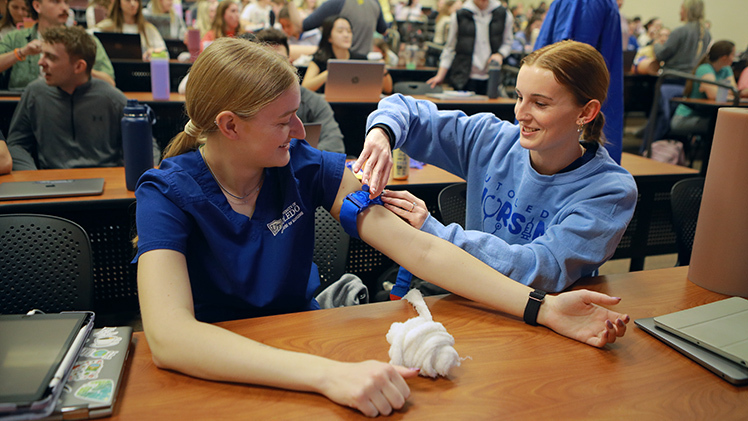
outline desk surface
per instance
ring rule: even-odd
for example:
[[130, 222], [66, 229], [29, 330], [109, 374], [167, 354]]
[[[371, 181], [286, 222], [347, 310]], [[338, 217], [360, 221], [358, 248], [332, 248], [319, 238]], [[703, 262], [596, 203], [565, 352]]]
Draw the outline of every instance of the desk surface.
[[[564, 338], [543, 327], [536, 328], [456, 296], [427, 297], [434, 320], [443, 324], [456, 340], [455, 348], [465, 360], [446, 378], [432, 379], [420, 377], [409, 381], [411, 396], [405, 408], [387, 419], [576, 419], [626, 419], [640, 415], [650, 419], [738, 419], [748, 414], [748, 387], [739, 388], [731, 385], [631, 324], [627, 335], [616, 343], [601, 350]], [[123, 420], [173, 418], [213, 419], [233, 418], [272, 419], [282, 414], [283, 419], [363, 419], [357, 412], [337, 405], [318, 395], [245, 385], [210, 382], [155, 368], [147, 342], [141, 332], [135, 335], [136, 343], [114, 418]], [[345, 361], [368, 359], [388, 360], [388, 345], [385, 336], [392, 322], [403, 322], [418, 314], [406, 301], [399, 301], [222, 323], [226, 328], [271, 346], [306, 352]], [[594, 278], [582, 281], [581, 286], [624, 298], [618, 308], [635, 319], [658, 315], [718, 300], [725, 296], [700, 288], [686, 279], [687, 267]]]
[[692, 168], [664, 163], [638, 155], [629, 153], [622, 153], [621, 166], [631, 173], [634, 177], [651, 176], [678, 174], [698, 174], [698, 171]]
[[0, 206], [14, 204], [65, 202], [78, 201], [103, 201], [124, 199], [135, 200], [134, 193], [126, 189], [124, 167], [102, 167], [100, 168], [89, 168], [67, 169], [20, 171], [14, 171], [9, 174], [0, 176], [0, 182], [56, 180], [66, 179], [105, 178], [104, 191], [102, 195], [94, 196], [62, 197], [58, 198], [0, 201]]

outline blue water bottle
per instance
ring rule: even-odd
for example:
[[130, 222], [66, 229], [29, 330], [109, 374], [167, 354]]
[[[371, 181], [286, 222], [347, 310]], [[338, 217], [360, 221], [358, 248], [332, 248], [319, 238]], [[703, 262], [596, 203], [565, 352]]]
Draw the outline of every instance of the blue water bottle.
[[128, 99], [121, 122], [122, 140], [124, 157], [126, 188], [131, 191], [134, 191], [139, 177], [147, 170], [153, 168], [153, 160], [152, 137], [151, 120], [145, 105], [140, 105], [136, 99]]

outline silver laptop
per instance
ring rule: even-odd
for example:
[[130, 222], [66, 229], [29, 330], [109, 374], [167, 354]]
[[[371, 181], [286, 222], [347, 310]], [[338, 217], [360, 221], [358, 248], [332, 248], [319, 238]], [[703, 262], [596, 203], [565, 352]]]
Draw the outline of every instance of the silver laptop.
[[328, 74], [327, 81], [325, 85], [325, 97], [327, 101], [377, 101], [381, 98], [384, 67], [384, 63], [361, 60], [346, 60], [330, 59], [327, 66]]
[[311, 147], [317, 148], [319, 143], [322, 123], [305, 123], [304, 127], [306, 134], [306, 141]]
[[737, 385], [743, 385], [748, 384], [748, 368], [742, 366], [736, 363], [668, 332], [655, 326], [654, 318], [635, 319], [635, 324], [640, 328], [704, 367], [730, 383]]
[[60, 180], [26, 181], [8, 182], [0, 183], [0, 200], [9, 200], [75, 196], [102, 195], [104, 188], [104, 178], [93, 178], [89, 179], [66, 179]]
[[132, 327], [108, 327], [94, 330], [82, 350], [70, 374], [66, 385], [52, 415], [46, 420], [79, 419], [90, 419], [110, 416], [113, 410], [129, 353], [132, 334]]
[[748, 368], [748, 300], [738, 297], [733, 297], [727, 299], [653, 318], [656, 326], [692, 343], [715, 353]]

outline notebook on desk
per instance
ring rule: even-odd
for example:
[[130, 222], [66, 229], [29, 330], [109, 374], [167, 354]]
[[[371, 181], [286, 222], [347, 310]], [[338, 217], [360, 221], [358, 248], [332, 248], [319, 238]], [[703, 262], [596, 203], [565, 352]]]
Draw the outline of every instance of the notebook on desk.
[[92, 178], [90, 179], [75, 179], [32, 181], [5, 182], [0, 184], [0, 200], [12, 200], [42, 198], [59, 197], [99, 195], [103, 194], [105, 178]]
[[676, 312], [654, 318], [655, 325], [659, 328], [748, 368], [748, 300], [738, 297], [733, 297], [727, 299], [681, 311]]
[[143, 51], [141, 45], [140, 34], [113, 33], [109, 32], [94, 32], [101, 43], [110, 59], [125, 59], [142, 60]]
[[102, 328], [94, 330], [83, 348], [78, 359], [73, 367], [60, 399], [51, 416], [46, 420], [65, 419], [90, 419], [110, 416], [113, 411], [129, 352], [132, 335], [132, 327], [126, 326]]
[[644, 318], [635, 320], [635, 324], [640, 328], [704, 367], [730, 383], [737, 385], [744, 385], [748, 384], [748, 368], [742, 366], [668, 332], [655, 326], [654, 318]]
[[325, 87], [325, 98], [329, 101], [377, 101], [381, 98], [384, 67], [384, 62], [373, 62], [362, 60], [347, 60], [329, 59], [327, 67], [328, 75]]

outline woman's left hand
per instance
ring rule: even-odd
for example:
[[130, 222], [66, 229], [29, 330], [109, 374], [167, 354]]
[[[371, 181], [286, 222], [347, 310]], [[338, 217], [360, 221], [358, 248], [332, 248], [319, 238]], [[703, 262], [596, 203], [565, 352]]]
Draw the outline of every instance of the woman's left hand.
[[578, 290], [564, 293], [554, 296], [547, 296], [538, 316], [538, 322], [565, 336], [596, 347], [601, 347], [609, 343], [615, 342], [618, 337], [624, 336], [630, 316], [606, 309], [600, 305], [616, 305], [621, 299], [597, 292], [585, 290]]
[[429, 215], [429, 212], [426, 203], [409, 192], [404, 190], [385, 190], [381, 197], [386, 208], [403, 219], [415, 228], [420, 229]]

